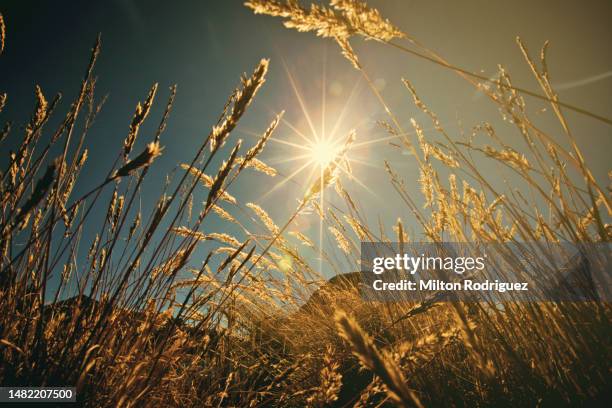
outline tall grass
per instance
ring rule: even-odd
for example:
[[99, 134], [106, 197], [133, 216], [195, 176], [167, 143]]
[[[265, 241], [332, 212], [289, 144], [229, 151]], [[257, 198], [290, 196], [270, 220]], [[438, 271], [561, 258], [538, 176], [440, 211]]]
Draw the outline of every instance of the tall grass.
[[[513, 303], [501, 309], [490, 303], [440, 303], [435, 296], [419, 304], [406, 302], [386, 304], [364, 302], [354, 284], [322, 284], [321, 273], [309, 265], [302, 252], [317, 247], [307, 235], [284, 233], [304, 207], [312, 205], [341, 251], [357, 266], [359, 241], [409, 243], [402, 219], [395, 224], [396, 237], [387, 237], [383, 227], [368, 226], [349, 192], [343, 188], [335, 163], [330, 165], [304, 195], [293, 216], [278, 225], [263, 208], [232, 195], [229, 188], [244, 171], [260, 171], [274, 178], [276, 171], [257, 158], [279, 123], [281, 112], [248, 150], [230, 136], [264, 83], [269, 62], [263, 59], [220, 107], [221, 114], [193, 156], [185, 158], [148, 215], [137, 207], [144, 178], [163, 156], [164, 131], [177, 93], [172, 86], [156, 133], [141, 152], [132, 151], [159, 93], [155, 83], [137, 107], [111, 167], [78, 198], [71, 194], [89, 154], [82, 146], [105, 100], [96, 98], [95, 65], [102, 46], [97, 38], [77, 96], [57, 128], [49, 129], [50, 118], [58, 113], [59, 95], [49, 102], [40, 87], [35, 88], [36, 107], [1, 175], [0, 302], [0, 382], [4, 385], [76, 385], [79, 400], [91, 406], [375, 406], [395, 404], [405, 406], [585, 405], [603, 402], [609, 386], [609, 305], [599, 302]], [[406, 148], [418, 165], [425, 206], [419, 205], [391, 161], [384, 163], [394, 188], [423, 230], [417, 240], [481, 243], [515, 242], [610, 242], [610, 195], [596, 183], [562, 109], [580, 109], [560, 101], [549, 82], [544, 50], [537, 64], [521, 42], [521, 49], [542, 89], [541, 98], [549, 101], [564, 134], [550, 136], [531, 121], [522, 92], [502, 68], [498, 80], [486, 84], [422, 46], [361, 1], [333, 0], [329, 6], [315, 5], [306, 10], [296, 2], [248, 1], [253, 11], [285, 18], [285, 26], [333, 38], [354, 67], [361, 72], [390, 117], [382, 126]], [[433, 126], [438, 142], [415, 120], [409, 134], [372, 84], [350, 42], [357, 35], [423, 56], [456, 72], [488, 96], [520, 135], [527, 149], [507, 145], [489, 123], [478, 124], [466, 140], [454, 140], [407, 78], [406, 91]], [[482, 155], [510, 169], [528, 187], [524, 190], [498, 191], [499, 180], [478, 170], [473, 156]], [[321, 208], [313, 198], [332, 185], [345, 202], [344, 208]], [[241, 231], [240, 237], [208, 230], [210, 216]], [[195, 189], [209, 191], [201, 207], [192, 200]], [[203, 242], [215, 244], [203, 259], [194, 255]], [[531, 205], [525, 197], [536, 197], [547, 204], [546, 213]], [[237, 213], [245, 213], [261, 227], [254, 233]], [[396, 38], [406, 38], [413, 49], [393, 43]], [[222, 155], [225, 160], [217, 170], [211, 164]], [[560, 137], [569, 140], [570, 150], [561, 148]], [[0, 140], [5, 141], [12, 130], [5, 126]], [[4, 22], [0, 17], [1, 39], [4, 47]], [[98, 232], [87, 243], [85, 231]], [[343, 155], [355, 137], [348, 136]], [[88, 248], [87, 256], [80, 256], [78, 248]], [[332, 260], [332, 254], [322, 251], [323, 259]]]

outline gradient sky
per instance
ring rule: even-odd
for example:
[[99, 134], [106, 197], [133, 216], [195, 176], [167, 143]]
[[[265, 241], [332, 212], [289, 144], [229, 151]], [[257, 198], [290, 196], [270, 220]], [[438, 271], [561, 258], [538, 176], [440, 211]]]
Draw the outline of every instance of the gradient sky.
[[[350, 128], [357, 128], [359, 142], [386, 136], [375, 121], [387, 118], [355, 70], [340, 55], [333, 42], [285, 29], [279, 19], [254, 15], [238, 0], [216, 1], [164, 1], [158, 0], [52, 1], [3, 0], [0, 5], [7, 27], [7, 47], [0, 59], [0, 91], [9, 93], [8, 107], [0, 115], [0, 121], [13, 120], [15, 130], [29, 118], [34, 102], [34, 85], [39, 83], [48, 99], [61, 90], [64, 96], [60, 111], [64, 113], [77, 91], [97, 33], [102, 32], [102, 52], [96, 69], [98, 98], [106, 93], [110, 96], [86, 143], [91, 155], [83, 176], [88, 180], [102, 178], [122, 145], [137, 101], [144, 99], [152, 83], [159, 82], [158, 100], [141, 132], [135, 152], [149, 142], [163, 110], [170, 84], [178, 84], [177, 101], [161, 143], [166, 148], [145, 186], [146, 195], [157, 197], [161, 188], [158, 180], [188, 158], [210, 130], [242, 72], [250, 72], [262, 56], [272, 59], [268, 80], [231, 140], [242, 138], [249, 145], [257, 140], [249, 132], [262, 132], [277, 111], [286, 110], [286, 119], [306, 134], [310, 129], [288, 79], [288, 72], [293, 76], [315, 127], [330, 132], [339, 117], [337, 135], [342, 138]], [[519, 34], [535, 56], [544, 40], [550, 40], [549, 60], [552, 82], [559, 85], [561, 100], [612, 118], [612, 3], [608, 1], [498, 1], [382, 0], [370, 2], [396, 25], [456, 65], [487, 75], [494, 75], [498, 63], [505, 65], [516, 85], [538, 91], [514, 41]], [[519, 136], [501, 118], [490, 102], [452, 72], [378, 44], [356, 40], [354, 49], [407, 129], [412, 116], [426, 128], [430, 126], [401, 85], [400, 77], [411, 79], [424, 101], [435, 111], [454, 137], [483, 121], [491, 122], [508, 142]], [[372, 225], [380, 215], [389, 229], [400, 215], [409, 226], [415, 225], [407, 209], [398, 202], [383, 168], [383, 159], [389, 159], [411, 184], [418, 176], [415, 163], [383, 142], [354, 152], [355, 157], [371, 164], [354, 164], [355, 176], [371, 190], [347, 180], [344, 184], [364, 209]], [[282, 225], [305, 190], [305, 172], [266, 196], [263, 195], [282, 179], [249, 174], [230, 191], [243, 202], [255, 201], [267, 210]], [[598, 180], [606, 186], [612, 150], [611, 126], [568, 112], [573, 129]], [[292, 173], [303, 162], [279, 163], [301, 152], [287, 145], [271, 143], [261, 158], [277, 167], [283, 175]], [[540, 126], [558, 135], [559, 129], [548, 113], [535, 116], [545, 103], [527, 98], [528, 104]], [[274, 137], [301, 144], [300, 138], [286, 125], [281, 125]], [[305, 218], [298, 227], [316, 238], [316, 224]], [[489, 162], [482, 161], [484, 171], [500, 171]], [[2, 163], [6, 163], [7, 145], [2, 146]]]

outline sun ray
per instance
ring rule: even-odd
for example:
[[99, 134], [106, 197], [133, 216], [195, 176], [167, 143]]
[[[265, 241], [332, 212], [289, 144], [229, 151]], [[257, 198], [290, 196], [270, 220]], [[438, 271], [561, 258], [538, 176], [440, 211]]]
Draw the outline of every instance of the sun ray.
[[327, 43], [324, 48], [323, 57], [323, 64], [322, 81], [322, 93], [321, 98], [322, 96], [321, 109], [321, 136], [326, 134], [325, 124], [326, 116], [326, 81], [327, 59]]
[[349, 161], [354, 162], [367, 166], [372, 167], [370, 168], [382, 169], [381, 167], [374, 164], [370, 162], [353, 157], [352, 156], [349, 160]]
[[286, 72], [292, 88], [300, 106], [306, 120], [310, 128], [312, 133], [317, 140], [319, 137], [317, 132], [306, 107], [292, 75], [286, 63], [283, 58], [282, 62]]
[[[309, 151], [309, 149], [305, 146], [294, 143], [281, 139], [276, 138], [274, 137], [270, 137], [267, 141], [272, 141], [276, 143], [282, 144], [297, 148], [302, 150]], [[255, 132], [242, 129], [237, 129], [238, 132], [241, 133], [245, 134], [249, 136], [253, 136], [259, 138], [261, 137], [261, 134]]]
[[300, 160], [300, 159], [304, 159], [310, 157], [311, 157], [311, 153], [307, 153], [302, 155], [289, 157], [290, 158], [280, 159], [274, 159], [268, 160], [268, 163], [271, 164], [275, 165], [280, 164], [287, 163]]
[[344, 118], [353, 99], [357, 93], [357, 89], [358, 89], [361, 83], [361, 78], [360, 76], [353, 86], [351, 91], [340, 113], [337, 118], [333, 127], [330, 133], [330, 138], [334, 138]]
[[[304, 135], [304, 133], [300, 131], [297, 127], [287, 120], [285, 116], [284, 115], [280, 117], [281, 123], [282, 123], [286, 125], [294, 132], [308, 143], [312, 143], [312, 139]], [[277, 111], [273, 109], [269, 106], [267, 106], [267, 108], [271, 114], [276, 115]]]
[[272, 193], [292, 179], [292, 178], [296, 176], [307, 167], [311, 165], [311, 161], [308, 161], [284, 179], [278, 183], [274, 186], [268, 191], [259, 198], [259, 200], [262, 200], [266, 198]]
[[287, 120], [285, 118], [281, 118], [281, 122], [285, 124], [286, 125], [299, 136], [307, 143], [310, 144], [313, 142], [312, 139], [311, 139], [306, 136], [301, 132], [293, 125]]
[[338, 163], [336, 161], [337, 168], [339, 169], [347, 175], [348, 175], [350, 179], [355, 181], [356, 182], [369, 193], [373, 195], [377, 195], [375, 193], [354, 175], [350, 173], [345, 169]]
[[[323, 250], [323, 215], [319, 219], [319, 274], [323, 275], [322, 265], [323, 266], [322, 260]], [[322, 213], [324, 210], [324, 189], [323, 182], [324, 170], [322, 166], [320, 169], [320, 184], [321, 182], [320, 191], [321, 191], [320, 196], [320, 206]]]
[[[307, 186], [311, 186], [314, 182], [316, 182], [315, 178], [316, 176], [317, 170], [320, 170], [320, 166], [316, 165], [312, 165], [312, 166], [305, 180], [306, 180], [304, 184]], [[310, 161], [311, 164], [314, 164], [314, 161]]]
[[273, 142], [286, 145], [300, 149], [301, 150], [308, 151], [310, 150], [306, 147], [305, 146], [290, 142], [285, 140], [272, 137], [267, 140], [273, 141]]

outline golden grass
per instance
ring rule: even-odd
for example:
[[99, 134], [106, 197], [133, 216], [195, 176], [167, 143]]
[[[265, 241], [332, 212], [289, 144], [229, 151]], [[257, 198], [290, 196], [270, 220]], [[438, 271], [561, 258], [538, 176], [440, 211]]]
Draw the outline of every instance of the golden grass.
[[[366, 225], [349, 192], [341, 185], [338, 164], [331, 163], [305, 193], [289, 222], [277, 224], [257, 203], [243, 203], [228, 191], [242, 172], [251, 168], [273, 177], [278, 173], [257, 158], [281, 120], [277, 115], [256, 144], [241, 154], [242, 144], [229, 136], [265, 81], [269, 60], [262, 60], [231, 95], [198, 151], [181, 165], [177, 178], [168, 184], [148, 214], [137, 207], [142, 182], [162, 152], [163, 136], [177, 90], [172, 87], [158, 130], [143, 152], [131, 158], [132, 149], [159, 93], [153, 84], [144, 102], [137, 105], [127, 135], [111, 167], [78, 198], [71, 193], [88, 156], [83, 140], [105, 100], [96, 98], [94, 68], [101, 44], [98, 38], [77, 97], [57, 129], [48, 129], [48, 119], [55, 113], [58, 97], [48, 102], [39, 86], [35, 88], [36, 106], [18, 147], [1, 174], [0, 303], [0, 384], [5, 385], [76, 385], [79, 399], [89, 406], [379, 406], [390, 403], [405, 406], [484, 406], [585, 405], [603, 403], [609, 386], [609, 304], [599, 302], [506, 304], [504, 310], [486, 302], [470, 304], [442, 302], [435, 296], [420, 303], [379, 304], [362, 301], [356, 290], [327, 283], [302, 255], [305, 248], [318, 250], [313, 239], [300, 233], [284, 234], [287, 227], [307, 205], [312, 205], [341, 251], [357, 265], [359, 240], [408, 243], [410, 239], [401, 220], [392, 216], [396, 237], [387, 238], [382, 227]], [[515, 127], [526, 148], [506, 146], [488, 122], [474, 127], [472, 132], [488, 139], [486, 146], [452, 138], [409, 81], [404, 80], [407, 91], [434, 127], [430, 135], [419, 122], [411, 121], [417, 137], [412, 141], [369, 78], [349, 42], [357, 35], [392, 47], [391, 40], [406, 37], [419, 53], [444, 66], [453, 67], [398, 29], [362, 1], [338, 0], [306, 9], [294, 1], [249, 1], [245, 4], [256, 12], [284, 18], [286, 27], [334, 38], [355, 69], [360, 71], [391, 118], [382, 126], [408, 150], [419, 167], [425, 207], [417, 202], [391, 161], [385, 166], [397, 194], [423, 228], [417, 236], [427, 240], [483, 243], [538, 240], [589, 243], [609, 242], [612, 234], [610, 193], [596, 183], [561, 108], [562, 104], [548, 81], [544, 50], [538, 67], [521, 42], [523, 53], [563, 129], [562, 135], [548, 135], [531, 121], [521, 93], [504, 70], [490, 87], [453, 68], [485, 94]], [[498, 191], [499, 180], [480, 172], [471, 157], [480, 154], [510, 169], [528, 187], [523, 191]], [[332, 185], [347, 204], [341, 209], [321, 208], [313, 198]], [[208, 231], [210, 213], [242, 235]], [[524, 196], [536, 196], [547, 204], [547, 213], [527, 203]], [[194, 208], [193, 192], [204, 185], [207, 201]], [[209, 249], [203, 260], [195, 252], [204, 242], [225, 245]], [[0, 54], [5, 40], [4, 21], [0, 15]], [[356, 137], [351, 132], [340, 154], [345, 154]], [[211, 163], [222, 154], [225, 160], [216, 173]], [[73, 130], [80, 117], [86, 131], [77, 135]], [[85, 259], [77, 255], [79, 246], [90, 249]], [[60, 274], [59, 286], [51, 290], [47, 285]], [[559, 146], [560, 137], [569, 140], [570, 151]], [[335, 268], [330, 253], [321, 250], [322, 257]], [[99, 207], [107, 211], [103, 220], [93, 215]], [[97, 231], [90, 243], [84, 237], [85, 231]], [[50, 157], [54, 145], [60, 145], [60, 156]], [[249, 225], [241, 220], [238, 211], [251, 217]], [[4, 130], [0, 142], [5, 140], [10, 129]]]

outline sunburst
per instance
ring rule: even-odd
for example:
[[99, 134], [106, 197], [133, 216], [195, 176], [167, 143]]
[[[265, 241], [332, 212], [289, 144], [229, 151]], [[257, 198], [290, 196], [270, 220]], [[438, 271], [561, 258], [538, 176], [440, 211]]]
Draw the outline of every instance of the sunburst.
[[[326, 202], [325, 179], [331, 168], [335, 177], [345, 177], [349, 178], [369, 193], [373, 194], [369, 187], [355, 175], [352, 169], [355, 164], [381, 169], [381, 165], [359, 157], [359, 150], [370, 147], [374, 144], [388, 141], [399, 136], [385, 137], [359, 143], [348, 142], [347, 135], [342, 133], [348, 123], [357, 129], [370, 120], [365, 114], [357, 120], [353, 120], [357, 115], [351, 114], [351, 104], [359, 93], [362, 80], [356, 80], [342, 106], [331, 106], [326, 98], [326, 72], [324, 66], [322, 81], [323, 90], [320, 103], [320, 117], [317, 122], [308, 108], [297, 81], [287, 65], [283, 63], [290, 87], [295, 97], [303, 118], [304, 126], [300, 127], [290, 122], [285, 116], [280, 121], [288, 132], [278, 132], [269, 140], [284, 146], [293, 151], [278, 158], [269, 158], [270, 164], [286, 164], [295, 163], [295, 167], [285, 175], [279, 173], [284, 178], [262, 195], [259, 199], [264, 199], [291, 181], [305, 188], [299, 200], [303, 199], [314, 188], [320, 208], [324, 210]], [[319, 268], [322, 268], [323, 230], [323, 219], [319, 218]], [[326, 121], [331, 107], [338, 113], [334, 121]], [[290, 135], [282, 139], [277, 134]], [[360, 138], [367, 138], [368, 135], [364, 134]]]
[[315, 141], [309, 147], [309, 152], [308, 156], [310, 161], [311, 162], [319, 166], [324, 169], [337, 159], [341, 149], [341, 146], [333, 140], [328, 140], [322, 139]]

